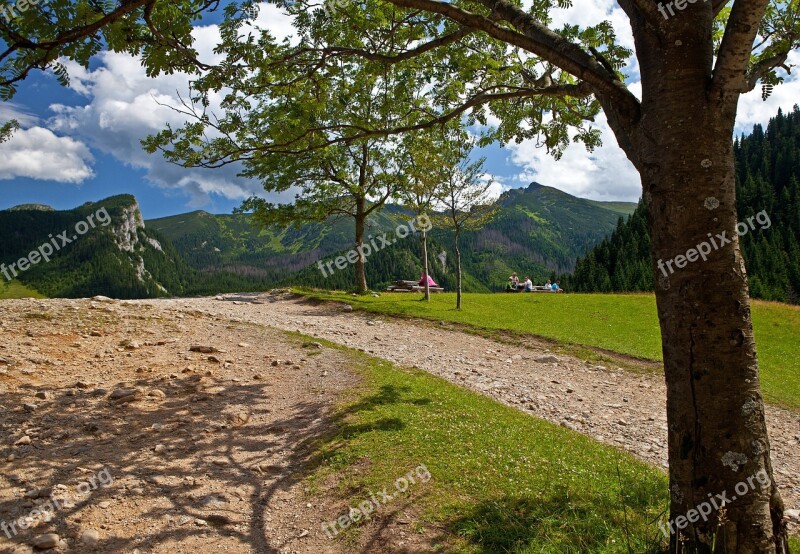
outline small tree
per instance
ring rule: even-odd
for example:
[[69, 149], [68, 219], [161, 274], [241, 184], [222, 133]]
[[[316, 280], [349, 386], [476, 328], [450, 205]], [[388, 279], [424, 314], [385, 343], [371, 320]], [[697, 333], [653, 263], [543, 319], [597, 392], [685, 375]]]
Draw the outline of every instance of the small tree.
[[447, 168], [442, 158], [444, 133], [441, 129], [410, 136], [407, 148], [408, 162], [408, 182], [401, 196], [402, 203], [415, 214], [418, 220], [428, 224], [419, 226], [421, 237], [423, 270], [425, 278], [424, 287], [424, 301], [430, 301], [429, 266], [427, 247], [427, 233], [430, 228], [429, 221], [421, 221], [427, 218], [440, 192], [440, 188], [448, 178]]
[[462, 306], [462, 275], [459, 241], [461, 232], [480, 229], [485, 226], [494, 216], [497, 209], [488, 191], [493, 181], [483, 179], [485, 158], [470, 162], [469, 155], [473, 145], [471, 142], [455, 142], [464, 137], [459, 133], [450, 139], [450, 147], [444, 156], [456, 162], [450, 166], [450, 173], [437, 194], [437, 201], [443, 212], [435, 218], [435, 225], [452, 230], [456, 263], [456, 308], [460, 310]]
[[[257, 196], [245, 201], [240, 210], [252, 211], [256, 222], [262, 225], [300, 225], [307, 222], [322, 222], [332, 217], [351, 217], [354, 222], [354, 251], [358, 254], [348, 261], [355, 264], [355, 291], [367, 291], [365, 241], [367, 218], [403, 190], [407, 182], [405, 166], [407, 159], [401, 136], [352, 137], [354, 130], [371, 127], [408, 109], [408, 97], [397, 92], [401, 78], [389, 69], [378, 75], [371, 74], [356, 66], [342, 64], [328, 68], [329, 73], [307, 76], [297, 84], [290, 68], [283, 68], [293, 77], [283, 76], [290, 82], [273, 85], [260, 94], [258, 102], [242, 101], [233, 94], [226, 100], [224, 113], [219, 116], [206, 109], [206, 92], [177, 110], [196, 121], [177, 129], [169, 128], [143, 142], [149, 152], [162, 151], [168, 160], [185, 167], [218, 167], [229, 163], [242, 162], [245, 168], [242, 175], [260, 180], [267, 192], [297, 191], [293, 203], [275, 204]], [[251, 90], [264, 76], [244, 75], [241, 82], [229, 86]], [[320, 263], [320, 270], [326, 275], [325, 267]]]

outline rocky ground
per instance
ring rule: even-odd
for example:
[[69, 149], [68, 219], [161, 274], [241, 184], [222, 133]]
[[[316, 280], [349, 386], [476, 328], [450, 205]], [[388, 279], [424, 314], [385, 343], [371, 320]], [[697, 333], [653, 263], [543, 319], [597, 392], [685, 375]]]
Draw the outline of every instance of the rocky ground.
[[[170, 302], [154, 306], [139, 303], [78, 300], [23, 300], [0, 302], [0, 526], [0, 553], [46, 552], [181, 553], [334, 553], [357, 551], [353, 546], [327, 538], [321, 526], [345, 513], [348, 505], [332, 493], [335, 478], [312, 494], [300, 478], [313, 450], [308, 445], [330, 430], [329, 409], [342, 391], [358, 383], [345, 352], [307, 346], [279, 331], [210, 315]], [[394, 552], [413, 551], [414, 540], [397, 524], [368, 526], [361, 541]]]
[[[575, 430], [601, 441], [624, 449], [654, 465], [667, 468], [665, 397], [664, 380], [652, 371], [628, 371], [614, 366], [596, 366], [572, 357], [553, 354], [545, 343], [535, 341], [522, 345], [505, 344], [450, 328], [448, 324], [377, 317], [350, 311], [350, 306], [313, 303], [291, 294], [253, 295], [152, 302], [161, 310], [194, 310], [304, 333], [356, 348], [401, 365], [414, 366], [532, 414]], [[767, 412], [774, 467], [785, 504], [797, 532], [800, 520], [800, 413], [769, 406]]]
[[[629, 451], [654, 465], [666, 465], [663, 382], [655, 375], [593, 365], [549, 351], [545, 343], [507, 344], [468, 334], [447, 325], [379, 318], [352, 312], [348, 306], [315, 303], [287, 294], [127, 302], [76, 300], [24, 300], [0, 302], [0, 526], [0, 553], [44, 552], [195, 553], [254, 553], [429, 552], [425, 536], [409, 536], [398, 521], [387, 518], [364, 529], [357, 545], [327, 539], [320, 526], [346, 512], [347, 503], [335, 494], [335, 476], [318, 491], [309, 491], [298, 470], [311, 460], [311, 444], [331, 428], [330, 407], [344, 390], [358, 383], [345, 352], [305, 345], [278, 330], [297, 331], [362, 350], [403, 365], [417, 367], [531, 413]], [[800, 414], [770, 407], [768, 411], [774, 462], [787, 508], [800, 509]], [[21, 530], [20, 518], [34, 527]]]

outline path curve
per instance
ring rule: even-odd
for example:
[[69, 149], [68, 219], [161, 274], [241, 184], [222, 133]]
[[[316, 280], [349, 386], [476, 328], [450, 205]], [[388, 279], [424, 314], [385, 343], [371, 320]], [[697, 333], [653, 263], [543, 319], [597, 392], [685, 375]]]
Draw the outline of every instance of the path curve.
[[[404, 320], [352, 311], [349, 306], [335, 303], [316, 304], [295, 295], [246, 294], [207, 298], [143, 301], [165, 310], [198, 310], [226, 318], [257, 323], [320, 338], [361, 350], [400, 365], [416, 367], [531, 414], [577, 431], [605, 443], [625, 449], [644, 461], [663, 468], [667, 467], [665, 385], [656, 375], [635, 373], [611, 366], [598, 366], [569, 356], [557, 355], [543, 347], [510, 345], [427, 322], [424, 331]], [[775, 473], [787, 509], [800, 510], [800, 414], [768, 405], [766, 412]]]

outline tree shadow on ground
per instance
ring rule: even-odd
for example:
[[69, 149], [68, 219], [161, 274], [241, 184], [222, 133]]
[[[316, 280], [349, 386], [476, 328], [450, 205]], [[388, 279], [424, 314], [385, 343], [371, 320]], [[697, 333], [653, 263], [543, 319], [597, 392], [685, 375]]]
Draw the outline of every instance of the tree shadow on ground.
[[[398, 418], [383, 418], [367, 424], [353, 424], [349, 416], [391, 403], [427, 403], [428, 399], [405, 399], [403, 389], [387, 386], [330, 417], [328, 400], [291, 402], [277, 410], [273, 402], [272, 380], [245, 384], [236, 379], [209, 376], [197, 373], [152, 376], [98, 388], [82, 383], [67, 387], [22, 385], [0, 394], [11, 445], [22, 436], [30, 436], [32, 444], [12, 446], [2, 456], [15, 455], [3, 468], [7, 484], [16, 489], [0, 497], [0, 521], [13, 522], [54, 497], [59, 503], [50, 523], [37, 518], [37, 525], [30, 530], [11, 529], [11, 543], [22, 545], [43, 532], [55, 532], [70, 539], [70, 551], [92, 551], [78, 545], [77, 536], [84, 525], [95, 527], [122, 517], [129, 522], [125, 532], [104, 536], [94, 551], [127, 554], [138, 547], [146, 552], [165, 545], [218, 544], [220, 549], [239, 545], [260, 553], [278, 553], [292, 544], [293, 537], [271, 537], [266, 510], [280, 508], [288, 491], [324, 462], [319, 449], [335, 435], [353, 438], [368, 432], [401, 432], [405, 424]], [[93, 487], [88, 495], [77, 495], [78, 485], [95, 477], [105, 469], [114, 481], [106, 486]], [[110, 392], [119, 387], [138, 387], [144, 395], [134, 402], [110, 401]], [[345, 367], [353, 364], [349, 356], [326, 348], [324, 356]], [[34, 406], [24, 407], [37, 393], [48, 398]], [[315, 514], [317, 521], [335, 518], [336, 514]], [[298, 373], [280, 369], [287, 374], [275, 377], [291, 379]], [[0, 548], [0, 552], [14, 552], [13, 547]], [[320, 524], [306, 521], [308, 528]]]
[[443, 524], [448, 531], [441, 539], [454, 535], [461, 537], [477, 552], [484, 554], [550, 552], [582, 554], [588, 552], [631, 552], [651, 554], [662, 554], [663, 550], [656, 536], [650, 544], [638, 544], [625, 532], [621, 538], [612, 531], [624, 527], [624, 521], [610, 521], [606, 519], [607, 512], [598, 510], [588, 501], [578, 501], [554, 490], [535, 498], [510, 496], [479, 502], [456, 518]]

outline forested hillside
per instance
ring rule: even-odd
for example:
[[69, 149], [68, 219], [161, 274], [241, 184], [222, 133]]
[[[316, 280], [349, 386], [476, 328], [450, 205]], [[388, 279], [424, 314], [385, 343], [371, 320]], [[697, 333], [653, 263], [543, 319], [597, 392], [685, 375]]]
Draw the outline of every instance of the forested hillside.
[[[5, 272], [2, 278], [7, 281], [9, 276], [49, 297], [82, 297], [100, 294], [122, 298], [156, 297], [183, 294], [189, 281], [190, 270], [167, 240], [156, 233], [145, 231], [136, 198], [129, 195], [120, 195], [94, 203], [87, 203], [73, 210], [57, 211], [45, 206], [27, 205], [0, 212], [0, 261]], [[33, 262], [25, 269], [19, 267], [21, 259]]]
[[[800, 173], [800, 108], [796, 107], [788, 115], [780, 112], [766, 126], [756, 125], [750, 135], [735, 140], [738, 209], [739, 221], [744, 221], [762, 211], [768, 214], [771, 226], [744, 234], [740, 239], [749, 276], [751, 295], [756, 298], [794, 303], [800, 302]], [[649, 239], [645, 219], [644, 208], [641, 204], [625, 223], [620, 221], [614, 233], [577, 262], [574, 274], [567, 280], [571, 290], [587, 292], [606, 292], [651, 291], [654, 285], [649, 255]]]
[[[533, 183], [528, 188], [510, 190], [500, 198], [497, 216], [481, 231], [464, 233], [461, 244], [465, 291], [480, 292], [503, 289], [511, 271], [530, 275], [535, 281], [544, 281], [552, 273], [572, 270], [576, 256], [595, 244], [613, 230], [618, 218], [631, 213], [636, 205], [628, 203], [606, 203], [577, 198], [553, 188]], [[169, 238], [188, 264], [212, 281], [222, 274], [251, 280], [257, 278], [272, 285], [296, 284], [329, 289], [351, 289], [354, 281], [354, 268], [348, 265], [345, 269], [323, 274], [318, 265], [319, 260], [324, 264], [345, 253], [353, 245], [353, 222], [348, 219], [329, 220], [323, 224], [312, 223], [296, 228], [254, 228], [247, 214], [213, 215], [204, 212], [191, 213], [147, 221], [147, 229], [155, 229]], [[417, 279], [422, 270], [420, 241], [418, 235], [410, 235], [370, 255], [366, 266], [368, 285], [379, 291], [395, 279]], [[452, 234], [434, 228], [429, 235], [429, 252], [432, 276], [444, 287], [451, 289], [455, 286], [455, 275]], [[398, 227], [407, 225], [412, 215], [398, 206], [390, 205], [368, 219], [367, 234], [374, 237], [384, 234], [391, 239]]]

